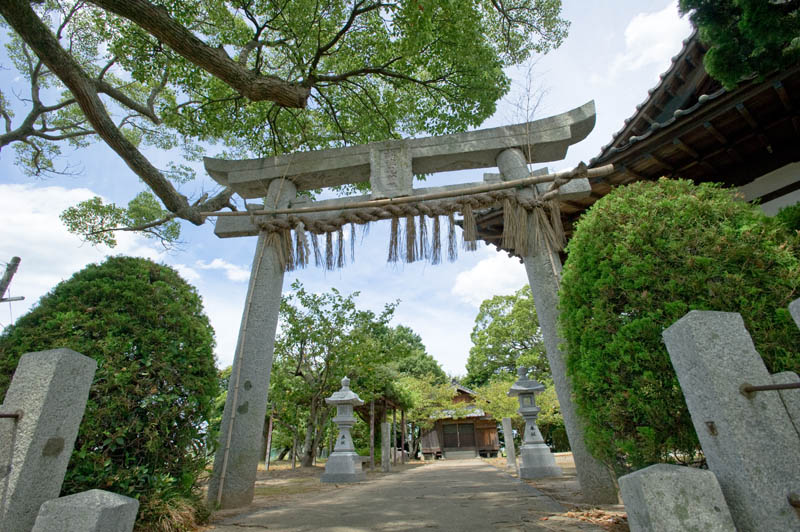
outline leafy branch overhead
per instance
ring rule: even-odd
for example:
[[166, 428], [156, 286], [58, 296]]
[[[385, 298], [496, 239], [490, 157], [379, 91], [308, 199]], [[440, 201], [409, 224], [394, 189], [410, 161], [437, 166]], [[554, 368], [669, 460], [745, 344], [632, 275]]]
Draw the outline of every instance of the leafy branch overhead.
[[[8, 94], [0, 94], [0, 112], [5, 124], [0, 149], [15, 144], [19, 162], [32, 174], [75, 170], [58, 168], [57, 161], [65, 142], [80, 148], [99, 138], [118, 154], [164, 206], [173, 218], [203, 224], [198, 212], [234, 207], [230, 191], [223, 189], [190, 201], [165, 171], [154, 166], [141, 149], [149, 146], [164, 150], [183, 147], [190, 160], [199, 157], [198, 143], [220, 143], [231, 156], [267, 156], [303, 149], [318, 149], [421, 133], [438, 134], [478, 125], [494, 112], [496, 101], [508, 91], [509, 81], [502, 69], [560, 45], [568, 25], [560, 16], [561, 0], [356, 0], [208, 0], [201, 2], [128, 0], [58, 1], [5, 0], [0, 5], [0, 15], [11, 31], [9, 51], [15, 70], [29, 82], [30, 94], [20, 98], [27, 111], [21, 121], [15, 117]], [[124, 227], [129, 220], [109, 220], [95, 231]], [[163, 212], [155, 212], [137, 228], [167, 218]], [[97, 202], [84, 204], [83, 209], [97, 208]]]

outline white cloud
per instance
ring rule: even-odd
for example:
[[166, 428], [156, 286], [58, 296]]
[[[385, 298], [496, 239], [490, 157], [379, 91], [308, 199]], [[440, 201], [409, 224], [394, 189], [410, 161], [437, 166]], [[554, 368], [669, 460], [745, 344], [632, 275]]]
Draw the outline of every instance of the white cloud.
[[[87, 188], [66, 189], [58, 186], [41, 187], [25, 184], [0, 185], [0, 196], [3, 200], [3, 207], [0, 213], [0, 262], [7, 262], [14, 256], [22, 257], [20, 266], [10, 285], [10, 293], [14, 296], [25, 296], [25, 301], [12, 304], [12, 315], [16, 317], [25, 312], [53, 287], [90, 263], [102, 261], [106, 256], [119, 254], [144, 257], [159, 261], [164, 259], [163, 253], [152, 247], [143, 237], [129, 233], [118, 234], [118, 245], [112, 249], [105, 246], [94, 246], [82, 242], [80, 238], [68, 232], [58, 217], [65, 208], [97, 195]], [[0, 324], [7, 325], [10, 320], [4, 310]]]
[[196, 265], [197, 267], [204, 270], [224, 270], [228, 279], [235, 282], [244, 282], [249, 280], [250, 274], [250, 270], [228, 262], [220, 258], [215, 258], [210, 262], [206, 262], [202, 260], [197, 260]]
[[487, 254], [492, 253], [489, 257], [480, 261], [472, 268], [458, 274], [450, 292], [463, 301], [478, 308], [482, 301], [497, 295], [512, 294], [528, 282], [524, 266], [516, 259], [509, 258], [507, 255], [484, 248]]
[[184, 264], [173, 264], [172, 267], [180, 274], [182, 278], [191, 283], [194, 283], [200, 280], [201, 276], [195, 269]]
[[593, 74], [590, 81], [594, 84], [613, 84], [623, 73], [636, 71], [648, 67], [655, 67], [659, 74], [668, 68], [671, 57], [680, 51], [681, 43], [675, 36], [688, 36], [691, 31], [691, 25], [688, 18], [680, 18], [678, 12], [677, 1], [673, 0], [662, 10], [649, 13], [640, 13], [634, 16], [624, 31], [625, 45], [625, 50], [614, 57], [604, 74]]

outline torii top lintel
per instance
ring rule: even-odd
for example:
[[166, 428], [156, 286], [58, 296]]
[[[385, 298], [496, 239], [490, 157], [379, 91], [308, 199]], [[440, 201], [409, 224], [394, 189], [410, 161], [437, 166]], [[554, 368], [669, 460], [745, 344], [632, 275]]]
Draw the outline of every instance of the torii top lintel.
[[525, 155], [529, 163], [563, 160], [569, 146], [583, 140], [593, 129], [595, 122], [595, 103], [591, 101], [579, 107], [557, 115], [521, 124], [418, 139], [392, 140], [348, 147], [298, 153], [258, 159], [232, 160], [204, 158], [205, 167], [211, 177], [221, 185], [230, 187], [243, 198], [258, 198], [266, 195], [270, 180], [287, 178], [295, 184], [298, 191], [371, 181], [373, 198], [401, 195], [410, 189], [413, 175], [455, 170], [495, 167], [498, 154], [506, 149], [519, 148]]

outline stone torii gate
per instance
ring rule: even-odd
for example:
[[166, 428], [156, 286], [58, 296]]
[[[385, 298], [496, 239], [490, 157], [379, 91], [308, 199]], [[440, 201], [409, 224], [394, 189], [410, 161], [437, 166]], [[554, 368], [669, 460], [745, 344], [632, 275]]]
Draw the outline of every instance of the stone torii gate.
[[[569, 146], [585, 138], [595, 125], [594, 101], [567, 112], [524, 124], [421, 139], [393, 140], [357, 146], [247, 160], [204, 159], [207, 171], [219, 184], [230, 187], [244, 199], [263, 198], [264, 205], [250, 206], [246, 212], [204, 213], [218, 218], [215, 232], [220, 238], [254, 236], [258, 238], [221, 427], [219, 445], [207, 494], [210, 502], [224, 508], [242, 507], [252, 502], [263, 427], [284, 273], [297, 260], [299, 265], [310, 254], [307, 232], [312, 234], [316, 257], [320, 259], [315, 235], [325, 233], [328, 246], [327, 266], [331, 268], [331, 232], [339, 232], [339, 260], [341, 265], [342, 225], [392, 218], [393, 241], [399, 216], [408, 219], [408, 262], [429, 254], [421, 239], [417, 252], [414, 216], [419, 216], [422, 235], [427, 230], [425, 216], [432, 217], [438, 241], [439, 216], [449, 214], [451, 240], [454, 209], [463, 213], [465, 240], [475, 240], [472, 209], [500, 205], [520, 213], [533, 211], [544, 202], [581, 197], [591, 193], [587, 177], [609, 173], [611, 168], [573, 171], [552, 176], [530, 173], [527, 164], [564, 159]], [[589, 502], [617, 502], [616, 486], [610, 471], [588, 453], [584, 443], [583, 428], [570, 397], [571, 387], [565, 371], [565, 355], [559, 349], [556, 304], [561, 265], [557, 248], [548, 239], [528, 236], [542, 233], [534, 215], [517, 219], [518, 232], [507, 239], [525, 264], [582, 491]], [[501, 174], [485, 174], [483, 182], [418, 189], [412, 187], [413, 175], [465, 169], [499, 167]], [[364, 182], [369, 180], [372, 194], [317, 202], [296, 195], [300, 191]], [[295, 230], [297, 249], [293, 248], [290, 231]]]

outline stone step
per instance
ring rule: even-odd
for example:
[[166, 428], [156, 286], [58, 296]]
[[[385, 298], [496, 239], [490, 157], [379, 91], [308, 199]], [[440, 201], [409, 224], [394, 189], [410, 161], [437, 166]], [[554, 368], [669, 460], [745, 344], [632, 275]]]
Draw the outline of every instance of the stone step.
[[450, 450], [444, 449], [444, 458], [448, 460], [452, 460], [471, 459], [477, 456], [475, 450]]

